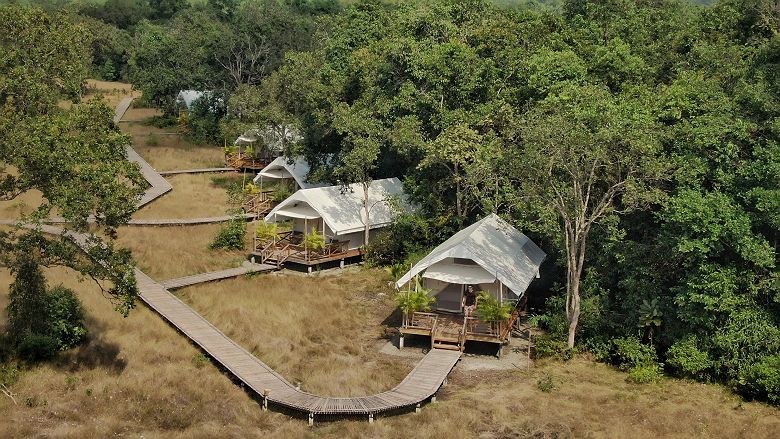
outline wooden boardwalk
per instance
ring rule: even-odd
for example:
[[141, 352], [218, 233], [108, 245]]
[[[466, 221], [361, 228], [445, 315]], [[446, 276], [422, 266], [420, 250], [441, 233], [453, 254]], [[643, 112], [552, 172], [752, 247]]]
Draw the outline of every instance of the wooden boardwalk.
[[115, 110], [115, 114], [112, 120], [116, 123], [119, 123], [128, 109], [134, 97], [128, 97], [121, 100], [117, 106]]
[[[235, 219], [252, 220], [256, 218], [256, 215], [248, 213], [242, 213], [244, 214], [196, 218], [164, 219], [132, 219], [128, 221], [127, 225], [134, 226], [181, 226], [207, 224], [226, 222]], [[45, 223], [56, 224], [66, 224], [70, 222], [63, 217], [52, 217], [41, 221]], [[94, 223], [96, 220], [94, 216], [91, 216], [86, 220], [90, 223]]]
[[211, 168], [193, 169], [173, 170], [163, 171], [159, 171], [159, 174], [165, 176], [170, 175], [185, 174], [208, 173], [231, 172], [235, 172], [235, 169], [231, 167], [221, 167], [219, 168]]
[[[378, 394], [361, 397], [330, 397], [315, 395], [298, 389], [276, 372], [228, 337], [169, 291], [160, 283], [156, 282], [136, 267], [135, 272], [140, 299], [167, 320], [261, 398], [264, 409], [269, 403], [307, 414], [310, 423], [314, 422], [315, 416], [334, 415], [358, 415], [367, 416], [370, 423], [376, 414], [413, 406], [419, 408], [421, 403], [433, 398], [461, 356], [461, 351], [431, 349], [399, 385], [390, 390]], [[142, 197], [140, 207], [172, 189], [166, 182], [167, 188], [158, 181], [164, 179], [128, 146], [128, 158], [141, 164], [144, 175], [153, 187]], [[83, 250], [87, 252], [96, 241], [91, 240], [92, 235], [73, 231], [66, 231], [51, 225], [40, 225], [40, 229], [46, 233], [66, 236]], [[120, 120], [129, 105], [130, 99], [125, 99], [118, 105], [115, 120]], [[181, 278], [164, 282], [171, 288], [191, 282], [195, 279]], [[214, 272], [189, 277], [202, 281], [215, 280], [221, 277], [208, 278], [220, 272]], [[0, 220], [0, 224], [18, 224], [17, 220]], [[33, 227], [28, 224], [20, 224], [24, 227]]]
[[[316, 416], [331, 415], [366, 415], [371, 422], [376, 414], [408, 407], [419, 407], [421, 403], [433, 398], [461, 356], [461, 351], [431, 349], [400, 384], [390, 390], [378, 394], [360, 397], [330, 397], [315, 395], [298, 389], [271, 368], [236, 343], [161, 285], [136, 268], [135, 272], [139, 291], [139, 298], [173, 325], [261, 398], [265, 407], [269, 403], [307, 414], [312, 424]], [[85, 251], [91, 248], [90, 234], [65, 230], [64, 234]], [[41, 225], [41, 230], [47, 234], [63, 235], [62, 229], [49, 225]], [[17, 224], [12, 220], [0, 220], [3, 224]]]
[[254, 264], [246, 263], [246, 265], [240, 267], [210, 272], [159, 282], [164, 288], [170, 290], [182, 288], [201, 283], [209, 282], [236, 277], [247, 274], [253, 273], [273, 271], [277, 269], [275, 265], [261, 264]]
[[130, 146], [126, 146], [126, 153], [128, 160], [139, 164], [141, 172], [151, 187], [143, 194], [137, 204], [139, 208], [147, 204], [173, 189], [170, 183], [155, 170]]

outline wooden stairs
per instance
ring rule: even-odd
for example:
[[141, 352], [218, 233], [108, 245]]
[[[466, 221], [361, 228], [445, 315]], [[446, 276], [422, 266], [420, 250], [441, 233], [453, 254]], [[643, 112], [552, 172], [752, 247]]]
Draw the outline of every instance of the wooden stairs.
[[431, 332], [431, 349], [443, 349], [463, 352], [465, 348], [465, 318], [464, 320], [464, 324], [459, 333], [455, 334], [442, 332], [437, 326], [438, 321], [435, 321]]

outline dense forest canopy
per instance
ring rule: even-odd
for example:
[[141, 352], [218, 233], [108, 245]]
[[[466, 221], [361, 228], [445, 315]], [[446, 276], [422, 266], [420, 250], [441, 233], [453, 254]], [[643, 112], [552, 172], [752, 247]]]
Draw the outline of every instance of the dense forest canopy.
[[368, 249], [374, 263], [393, 264], [434, 245], [487, 213], [497, 213], [534, 237], [553, 257], [546, 275], [551, 284], [545, 315], [539, 318], [553, 340], [561, 340], [640, 373], [649, 370], [726, 383], [746, 395], [780, 402], [780, 282], [777, 271], [780, 218], [780, 6], [776, 0], [724, 0], [705, 6], [676, 0], [536, 1], [453, 1], [206, 0], [107, 0], [103, 2], [61, 2], [47, 7], [90, 31], [93, 76], [131, 81], [150, 103], [175, 116], [175, 94], [182, 89], [214, 90], [213, 94], [190, 112], [190, 135], [220, 145], [252, 126], [294, 126], [304, 137], [290, 152], [308, 157], [318, 177], [340, 183], [398, 176], [421, 210], [402, 217]]

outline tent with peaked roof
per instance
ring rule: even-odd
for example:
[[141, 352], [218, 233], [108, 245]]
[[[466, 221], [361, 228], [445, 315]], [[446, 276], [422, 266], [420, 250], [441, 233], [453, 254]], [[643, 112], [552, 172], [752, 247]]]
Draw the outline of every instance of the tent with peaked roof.
[[[309, 233], [313, 227], [331, 241], [348, 242], [348, 249], [357, 249], [364, 244], [365, 215], [363, 204], [364, 198], [363, 189], [360, 184], [352, 184], [346, 188], [339, 186], [330, 186], [301, 189], [283, 201], [267, 214], [263, 221], [271, 223], [292, 220], [294, 232]], [[387, 179], [375, 180], [369, 186], [370, 226], [372, 238], [377, 230], [390, 224], [398, 212], [390, 202], [393, 197], [399, 199], [401, 208], [408, 208], [402, 184], [396, 177]]]
[[547, 254], [525, 235], [493, 213], [457, 233], [437, 247], [415, 265], [395, 283], [399, 288], [422, 273], [424, 286], [433, 290], [431, 294], [437, 297], [437, 309], [456, 312], [460, 312], [463, 289], [469, 285], [476, 285], [480, 289], [490, 293], [500, 300], [519, 300], [524, 294], [531, 281], [539, 276], [539, 268]]
[[310, 167], [306, 159], [301, 157], [290, 158], [290, 157], [283, 156], [277, 158], [261, 170], [253, 180], [254, 183], [260, 185], [264, 182], [285, 182], [289, 181], [295, 183], [295, 190], [326, 186], [326, 183], [312, 183], [307, 180], [307, 174], [309, 173]]

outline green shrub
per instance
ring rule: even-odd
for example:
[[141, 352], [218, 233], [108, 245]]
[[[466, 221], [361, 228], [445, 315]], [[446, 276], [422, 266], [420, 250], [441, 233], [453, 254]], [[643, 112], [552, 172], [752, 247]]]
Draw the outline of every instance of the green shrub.
[[227, 222], [226, 225], [221, 228], [214, 239], [209, 245], [209, 249], [219, 249], [221, 248], [233, 250], [241, 250], [245, 248], [246, 222], [240, 219], [234, 219]]
[[317, 252], [322, 251], [325, 247], [325, 239], [324, 235], [318, 233], [314, 226], [310, 234], [306, 234], [303, 240], [303, 244], [308, 250]]
[[604, 336], [596, 337], [585, 340], [585, 347], [590, 353], [594, 355], [595, 359], [599, 361], [609, 362], [611, 358], [611, 349], [612, 345], [610, 340]]
[[769, 356], [763, 357], [760, 361], [745, 368], [744, 372], [740, 373], [739, 378], [735, 386], [740, 392], [752, 398], [761, 399], [766, 399], [773, 404], [780, 405], [780, 354], [775, 354]]
[[546, 393], [549, 393], [556, 388], [551, 375], [547, 374], [546, 376], [537, 380], [537, 385], [540, 390]]
[[539, 337], [534, 340], [534, 358], [542, 358], [551, 357], [557, 360], [567, 361], [573, 358], [575, 352], [574, 349], [568, 347], [566, 342], [549, 337]]
[[47, 311], [50, 328], [49, 335], [55, 339], [59, 345], [59, 350], [64, 350], [75, 346], [83, 342], [86, 338], [87, 332], [84, 311], [80, 302], [73, 291], [59, 285], [48, 292], [48, 298]]
[[33, 333], [28, 333], [19, 345], [17, 351], [20, 358], [29, 362], [36, 362], [50, 360], [57, 356], [59, 349], [59, 342], [51, 336]]
[[256, 237], [262, 239], [271, 239], [279, 237], [279, 228], [278, 224], [274, 223], [266, 223], [265, 221], [261, 221], [256, 227], [255, 232]]
[[661, 364], [656, 363], [632, 367], [629, 371], [627, 379], [630, 382], [643, 384], [646, 383], [654, 383], [658, 381], [663, 374], [663, 368]]
[[623, 337], [621, 338], [616, 338], [612, 340], [612, 363], [616, 365], [622, 370], [627, 371], [635, 367], [642, 366], [649, 366], [657, 363], [657, 355], [653, 346], [643, 345], [637, 337]]
[[678, 374], [682, 376], [704, 380], [709, 379], [709, 371], [713, 365], [713, 363], [707, 351], [700, 350], [698, 346], [698, 338], [694, 335], [690, 335], [675, 342], [668, 350], [666, 354], [666, 363], [676, 370]]
[[482, 320], [486, 322], [495, 321], [504, 321], [509, 319], [514, 307], [513, 303], [509, 302], [501, 304], [494, 296], [484, 291], [479, 291], [478, 294], [479, 298], [476, 310], [476, 315]]
[[273, 196], [272, 201], [278, 203], [280, 203], [292, 195], [292, 193], [289, 188], [285, 185], [279, 185], [276, 189]]
[[397, 291], [394, 297], [394, 300], [399, 308], [406, 314], [410, 314], [414, 312], [422, 312], [430, 310], [430, 304], [436, 301], [435, 297], [434, 297], [429, 294], [432, 290], [423, 288], [419, 281], [419, 277], [415, 277], [416, 288], [413, 290], [401, 291]]

